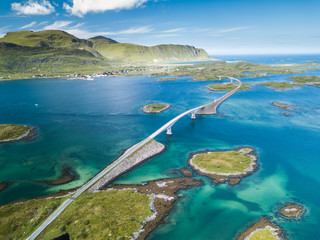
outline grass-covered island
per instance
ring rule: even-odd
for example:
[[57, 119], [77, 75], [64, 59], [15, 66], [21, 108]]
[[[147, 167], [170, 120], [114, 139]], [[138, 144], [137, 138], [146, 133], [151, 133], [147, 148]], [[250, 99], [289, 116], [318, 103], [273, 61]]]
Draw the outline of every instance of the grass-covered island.
[[26, 126], [26, 125], [6, 124], [0, 124], [0, 143], [8, 142], [12, 142], [20, 140], [33, 135], [33, 133], [34, 127]]
[[200, 174], [212, 178], [214, 183], [218, 183], [227, 182], [231, 185], [234, 185], [240, 182], [241, 178], [250, 174], [256, 169], [258, 165], [257, 160], [257, 155], [252, 154], [255, 150], [251, 148], [247, 147], [242, 147], [235, 150], [227, 151], [215, 151], [211, 152], [209, 151], [192, 154], [188, 162], [190, 166]]
[[280, 209], [280, 214], [288, 218], [299, 218], [305, 210], [304, 210], [303, 206], [299, 205], [300, 204], [295, 204], [287, 203], [285, 206]]
[[[37, 239], [54, 239], [58, 237], [61, 239], [107, 239], [111, 240], [126, 239], [144, 239], [162, 222], [172, 208], [174, 203], [179, 197], [176, 193], [181, 189], [185, 189], [194, 186], [198, 186], [203, 182], [189, 177], [182, 177], [180, 178], [171, 178], [151, 181], [143, 185], [113, 185], [92, 193], [85, 192], [78, 198], [57, 218], [45, 229]], [[67, 195], [62, 197], [48, 197], [39, 199], [29, 200], [18, 203], [10, 203], [0, 207], [0, 239], [24, 239], [30, 235], [50, 214], [64, 202], [71, 195]]]
[[256, 85], [266, 86], [272, 88], [281, 90], [290, 89], [294, 88], [296, 85], [296, 84], [289, 82], [264, 82], [262, 83], [257, 83]]
[[279, 102], [272, 102], [271, 104], [276, 107], [283, 110], [291, 111], [294, 106], [295, 108], [295, 105], [287, 104]]
[[[205, 87], [208, 88], [209, 90], [216, 91], [230, 91], [236, 88], [237, 86], [236, 84], [232, 83], [221, 83], [223, 84], [215, 83], [217, 84], [212, 84]], [[250, 89], [249, 85], [247, 84], [242, 84], [239, 90], [246, 90]]]
[[159, 113], [164, 111], [168, 109], [171, 105], [167, 104], [150, 104], [145, 106], [144, 106], [142, 110], [144, 111], [142, 112], [149, 113]]
[[171, 78], [167, 77], [169, 78], [161, 78], [157, 80], [158, 82], [165, 81], [175, 81], [179, 79], [175, 77], [169, 77]]
[[279, 227], [273, 224], [264, 218], [261, 218], [258, 222], [249, 227], [248, 229], [238, 236], [236, 240], [284, 240], [284, 239], [281, 235], [282, 231]]

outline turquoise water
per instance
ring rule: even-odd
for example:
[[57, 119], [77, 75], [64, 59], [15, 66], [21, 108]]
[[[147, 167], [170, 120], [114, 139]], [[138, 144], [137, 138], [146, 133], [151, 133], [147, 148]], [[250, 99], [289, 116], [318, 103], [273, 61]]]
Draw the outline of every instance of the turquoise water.
[[[168, 148], [166, 152], [150, 160], [118, 179], [117, 183], [140, 183], [159, 178], [180, 176], [175, 169], [187, 166], [187, 161], [191, 153], [208, 149], [213, 150], [232, 149], [241, 146], [250, 146], [256, 149], [259, 158], [260, 166], [257, 172], [243, 179], [239, 185], [231, 187], [225, 184], [215, 186], [205, 177], [195, 176], [205, 182], [202, 186], [180, 192], [181, 198], [166, 219], [167, 223], [162, 225], [152, 233], [149, 239], [232, 239], [249, 225], [258, 220], [261, 215], [266, 215], [274, 222], [284, 229], [289, 239], [320, 239], [320, 191], [320, 156], [318, 148], [320, 140], [320, 87], [300, 87], [292, 90], [280, 91], [261, 86], [257, 86], [247, 91], [238, 92], [220, 106], [218, 115], [210, 116], [199, 116], [193, 121], [187, 116], [173, 126], [173, 136], [159, 135], [156, 140], [166, 144]], [[186, 77], [181, 77], [179, 81], [155, 82], [157, 78], [133, 77], [101, 78], [94, 82], [77, 80], [45, 79], [0, 82], [0, 123], [30, 124], [37, 127], [37, 138], [30, 142], [22, 141], [14, 143], [0, 144], [0, 182], [7, 181], [11, 184], [5, 191], [0, 192], [0, 204], [23, 198], [30, 198], [79, 186], [89, 179], [120, 155], [122, 151], [146, 137], [172, 118], [185, 110], [208, 102], [222, 95], [223, 92], [212, 93], [204, 87], [212, 82], [195, 82]], [[302, 221], [287, 222], [275, 214], [278, 205], [290, 200], [298, 201], [307, 207], [307, 212]], [[77, 175], [76, 181], [60, 186], [49, 186], [36, 181], [58, 178], [63, 166], [69, 166]], [[162, 102], [174, 105], [168, 111], [156, 115], [145, 114], [140, 110], [145, 104]], [[271, 105], [272, 100], [297, 105], [292, 112], [292, 116], [287, 117], [282, 115], [283, 111]], [[271, 76], [259, 79], [243, 78], [243, 82], [270, 81], [285, 81], [287, 76]], [[303, 75], [320, 75], [320, 71], [310, 71]]]

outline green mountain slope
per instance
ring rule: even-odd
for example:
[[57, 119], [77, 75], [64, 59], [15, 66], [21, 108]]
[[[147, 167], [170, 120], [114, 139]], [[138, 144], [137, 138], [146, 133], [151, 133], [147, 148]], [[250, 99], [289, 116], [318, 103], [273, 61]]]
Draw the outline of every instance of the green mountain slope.
[[28, 31], [9, 32], [4, 37], [0, 39], [0, 76], [13, 75], [17, 77], [39, 75], [39, 74], [56, 76], [58, 75], [78, 73], [91, 73], [101, 71], [107, 71], [111, 65], [145, 64], [174, 62], [195, 61], [210, 60], [208, 54], [202, 49], [198, 49], [192, 46], [182, 45], [159, 45], [150, 47], [126, 43], [119, 43], [112, 39], [101, 36], [91, 38], [87, 40], [78, 38], [66, 32], [57, 30], [45, 30], [36, 32]]
[[182, 45], [159, 45], [150, 47], [133, 44], [125, 43], [121, 43], [107, 44], [98, 42], [93, 45], [94, 49], [98, 52], [104, 57], [110, 61], [114, 62], [133, 63], [160, 63], [175, 62], [198, 61], [204, 61], [210, 59], [207, 53], [202, 49], [198, 49], [192, 46]]

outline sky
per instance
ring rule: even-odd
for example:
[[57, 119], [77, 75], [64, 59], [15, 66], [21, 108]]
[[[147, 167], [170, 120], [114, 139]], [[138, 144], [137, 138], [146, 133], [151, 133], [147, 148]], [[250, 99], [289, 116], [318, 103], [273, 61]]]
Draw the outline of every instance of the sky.
[[4, 36], [7, 32], [27, 30], [36, 31], [51, 29], [57, 29], [66, 31], [80, 38], [88, 38], [100, 35], [112, 38], [120, 42], [134, 43], [148, 46], [160, 44], [186, 44], [205, 49], [211, 55], [233, 54], [285, 54], [320, 53], [320, 19], [319, 15], [320, 9], [320, 0], [314, 0], [187, 0], [10, 0], [0, 0], [0, 37]]

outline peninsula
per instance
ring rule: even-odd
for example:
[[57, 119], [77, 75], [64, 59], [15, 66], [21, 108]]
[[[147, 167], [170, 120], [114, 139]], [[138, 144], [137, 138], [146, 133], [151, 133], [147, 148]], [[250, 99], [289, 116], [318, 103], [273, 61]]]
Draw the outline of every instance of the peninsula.
[[207, 176], [213, 179], [213, 183], [221, 183], [228, 182], [231, 186], [239, 183], [242, 177], [244, 177], [254, 172], [258, 165], [257, 160], [257, 156], [252, 153], [256, 150], [249, 147], [242, 147], [237, 149], [228, 151], [209, 151], [192, 154], [188, 162], [191, 167], [201, 175]]
[[26, 125], [6, 124], [0, 124], [0, 143], [13, 142], [18, 141], [20, 140], [31, 136], [34, 135], [34, 127], [26, 126]]
[[281, 235], [282, 232], [280, 228], [262, 217], [259, 221], [248, 228], [248, 229], [238, 236], [236, 240], [255, 240], [259, 239], [276, 240], [284, 240], [284, 239]]

